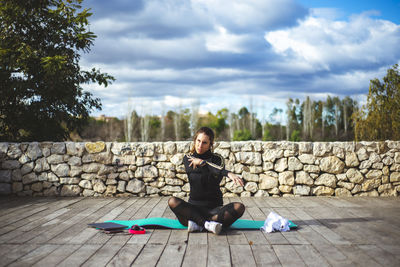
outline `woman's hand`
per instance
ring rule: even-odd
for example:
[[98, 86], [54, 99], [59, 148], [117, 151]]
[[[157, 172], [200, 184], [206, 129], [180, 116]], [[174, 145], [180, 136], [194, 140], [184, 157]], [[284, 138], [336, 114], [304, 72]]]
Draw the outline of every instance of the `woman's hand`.
[[228, 173], [228, 178], [229, 178], [235, 182], [235, 184], [240, 184], [238, 185], [244, 186], [244, 184], [242, 178], [235, 174], [231, 172]]
[[203, 165], [203, 160], [198, 158], [197, 158], [192, 157], [188, 159], [191, 163], [188, 165], [191, 166], [194, 168], [192, 169], [196, 169], [196, 167], [201, 165], [202, 163]]

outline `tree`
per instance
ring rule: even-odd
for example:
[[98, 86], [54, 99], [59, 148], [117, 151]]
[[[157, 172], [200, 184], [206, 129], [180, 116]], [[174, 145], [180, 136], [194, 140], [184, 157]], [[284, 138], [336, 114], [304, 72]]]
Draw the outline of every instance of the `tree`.
[[252, 138], [250, 130], [246, 129], [242, 129], [244, 130], [237, 130], [234, 132], [234, 136], [233, 141], [243, 141], [252, 140]]
[[356, 140], [400, 140], [400, 74], [398, 64], [395, 64], [392, 68], [388, 69], [387, 73], [382, 82], [377, 79], [370, 80], [369, 92], [366, 105], [362, 106], [357, 112], [353, 113], [353, 118], [355, 122], [355, 132]]
[[271, 124], [267, 122], [263, 127], [264, 127], [264, 132], [262, 138], [263, 141], [269, 141], [273, 140], [273, 138], [271, 134], [271, 130], [270, 129], [272, 128], [272, 124]]
[[88, 28], [88, 18], [92, 15], [87, 8], [82, 10], [81, 4], [82, 0], [2, 0], [0, 6], [0, 140], [9, 141], [39, 141], [46, 140], [53, 141], [66, 139], [69, 133], [75, 130], [79, 131], [93, 109], [101, 109], [100, 99], [94, 98], [91, 93], [83, 90], [83, 84], [96, 82], [100, 85], [107, 86], [114, 78], [95, 69], [89, 71], [81, 70], [79, 65], [80, 53], [89, 52], [96, 36]]
[[289, 140], [290, 135], [291, 137], [291, 132], [295, 130], [299, 130], [297, 128], [299, 127], [298, 122], [298, 111], [300, 103], [299, 99], [294, 100], [290, 98], [286, 101], [287, 108], [286, 112], [287, 116], [286, 135], [287, 140]]

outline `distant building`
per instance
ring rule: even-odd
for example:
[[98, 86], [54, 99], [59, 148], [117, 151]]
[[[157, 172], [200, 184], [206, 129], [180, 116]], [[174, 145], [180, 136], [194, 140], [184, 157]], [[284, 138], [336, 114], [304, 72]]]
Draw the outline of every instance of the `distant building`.
[[100, 121], [102, 121], [109, 122], [118, 118], [114, 117], [108, 117], [103, 114], [104, 115], [97, 116], [99, 117], [94, 117], [95, 120]]

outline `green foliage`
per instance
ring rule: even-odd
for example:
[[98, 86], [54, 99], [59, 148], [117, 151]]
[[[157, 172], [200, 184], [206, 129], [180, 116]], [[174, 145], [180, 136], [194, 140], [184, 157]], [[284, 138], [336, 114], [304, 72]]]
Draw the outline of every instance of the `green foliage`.
[[199, 128], [203, 126], [206, 126], [211, 128], [215, 131], [216, 137], [217, 138], [221, 137], [222, 133], [226, 130], [228, 126], [226, 122], [228, 115], [228, 111], [227, 107], [217, 111], [217, 114], [215, 115], [210, 112], [208, 112], [205, 116], [201, 116], [199, 120]]
[[150, 139], [153, 140], [155, 140], [159, 138], [159, 135], [161, 131], [161, 121], [159, 117], [155, 116], [151, 116], [149, 120], [150, 135]]
[[234, 133], [233, 141], [243, 141], [252, 140], [252, 138], [250, 130], [246, 129], [242, 129], [244, 130], [236, 130]]
[[400, 74], [399, 67], [396, 63], [392, 68], [388, 69], [387, 73], [382, 82], [377, 79], [370, 80], [370, 86], [366, 104], [361, 109], [354, 113], [353, 118], [355, 122], [355, 135], [357, 140], [400, 140]]
[[264, 141], [269, 141], [273, 140], [273, 138], [271, 134], [271, 124], [267, 123], [264, 127], [264, 133], [262, 139]]
[[301, 140], [300, 135], [300, 131], [298, 130], [294, 130], [291, 134], [290, 139], [288, 140], [292, 141], [296, 141], [294, 142], [299, 141]]
[[250, 114], [250, 113], [246, 107], [242, 107], [238, 112], [238, 114], [240, 118], [244, 118]]
[[0, 6], [0, 136], [0, 140], [7, 141], [40, 141], [44, 140], [55, 141], [62, 140], [68, 137], [69, 133], [80, 129], [87, 119], [92, 109], [101, 109], [100, 99], [94, 98], [90, 93], [83, 90], [82, 85], [88, 83], [96, 83], [107, 86], [114, 78], [95, 69], [88, 71], [81, 70], [79, 65], [80, 53], [89, 51], [96, 36], [88, 28], [88, 19], [91, 15], [88, 9], [81, 10], [81, 0], [2, 0]]

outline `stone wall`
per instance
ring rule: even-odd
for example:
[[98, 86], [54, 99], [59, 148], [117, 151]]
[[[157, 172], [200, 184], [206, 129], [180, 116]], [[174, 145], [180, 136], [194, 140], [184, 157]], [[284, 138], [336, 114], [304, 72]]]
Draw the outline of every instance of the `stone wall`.
[[[137, 143], [112, 143], [35, 142], [31, 143], [0, 143], [0, 193], [27, 196], [160, 196], [171, 195], [183, 197], [189, 194], [189, 186], [182, 162], [184, 154], [189, 151], [192, 142]], [[226, 168], [242, 176], [245, 182], [245, 187], [237, 186], [227, 178], [222, 179], [221, 189], [225, 196], [342, 196], [397, 196], [400, 191], [400, 141], [372, 142], [269, 142], [250, 141], [246, 142], [217, 142], [213, 150], [225, 158]]]

